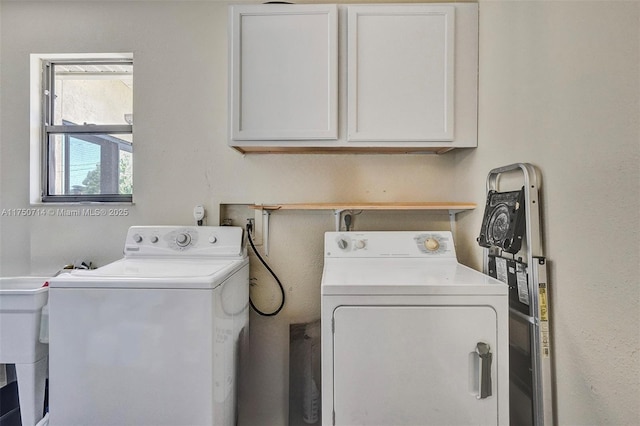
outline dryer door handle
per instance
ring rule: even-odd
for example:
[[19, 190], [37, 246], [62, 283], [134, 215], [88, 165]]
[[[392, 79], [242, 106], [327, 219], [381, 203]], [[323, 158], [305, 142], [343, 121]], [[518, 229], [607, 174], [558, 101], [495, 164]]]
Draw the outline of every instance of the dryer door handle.
[[476, 352], [478, 355], [479, 366], [478, 371], [479, 392], [477, 398], [482, 399], [486, 398], [492, 395], [491, 367], [492, 361], [492, 355], [489, 344], [482, 342], [478, 342], [476, 346]]

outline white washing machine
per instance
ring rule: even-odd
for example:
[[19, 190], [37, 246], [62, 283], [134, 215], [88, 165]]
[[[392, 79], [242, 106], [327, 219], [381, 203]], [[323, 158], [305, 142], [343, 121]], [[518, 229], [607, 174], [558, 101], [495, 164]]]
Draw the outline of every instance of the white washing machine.
[[92, 425], [135, 426], [235, 425], [238, 358], [248, 334], [249, 269], [242, 227], [131, 227], [127, 234], [123, 259], [94, 270], [75, 270], [50, 280], [49, 294], [50, 350], [49, 424], [53, 426]]
[[507, 425], [509, 421], [508, 287], [503, 283], [457, 262], [452, 234], [448, 232], [404, 232], [328, 232], [325, 236], [325, 254], [322, 284], [322, 416], [324, 425], [408, 426], [427, 425]]

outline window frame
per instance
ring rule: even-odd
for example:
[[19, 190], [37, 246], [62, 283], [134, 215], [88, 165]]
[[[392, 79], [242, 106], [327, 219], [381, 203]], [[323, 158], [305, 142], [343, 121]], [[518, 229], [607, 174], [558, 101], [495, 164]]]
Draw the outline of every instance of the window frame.
[[[66, 145], [70, 137], [74, 136], [80, 139], [96, 139], [88, 142], [100, 144], [102, 150], [105, 144], [112, 143], [120, 145], [119, 141], [106, 141], [105, 135], [129, 134], [133, 136], [133, 124], [127, 124], [76, 124], [65, 122], [58, 125], [54, 125], [55, 97], [51, 95], [55, 93], [55, 65], [59, 64], [70, 65], [89, 65], [126, 64], [133, 65], [133, 57], [109, 57], [93, 58], [77, 57], [71, 54], [66, 57], [40, 58], [41, 68], [41, 126], [40, 147], [41, 165], [40, 199], [41, 203], [81, 203], [85, 202], [100, 203], [133, 203], [133, 194], [50, 194], [50, 176], [52, 168], [50, 153], [50, 141], [52, 135], [64, 135]], [[126, 151], [132, 152], [132, 146], [130, 142]], [[66, 176], [69, 170], [64, 170]], [[119, 172], [119, 167], [115, 170]], [[65, 182], [66, 187], [69, 182]]]

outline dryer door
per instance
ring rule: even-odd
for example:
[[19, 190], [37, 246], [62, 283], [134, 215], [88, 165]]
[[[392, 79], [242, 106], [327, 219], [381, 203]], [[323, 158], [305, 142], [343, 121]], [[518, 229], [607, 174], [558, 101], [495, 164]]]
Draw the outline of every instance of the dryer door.
[[498, 416], [497, 390], [490, 383], [497, 383], [497, 354], [492, 352], [497, 345], [496, 314], [492, 307], [484, 306], [341, 306], [334, 311], [334, 408], [336, 425], [404, 425], [435, 424], [440, 425], [497, 424]]

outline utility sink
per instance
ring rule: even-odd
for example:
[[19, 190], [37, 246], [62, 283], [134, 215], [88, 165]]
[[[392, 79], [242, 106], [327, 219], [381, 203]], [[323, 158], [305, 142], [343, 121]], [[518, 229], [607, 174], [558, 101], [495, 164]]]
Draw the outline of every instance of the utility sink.
[[40, 332], [42, 309], [47, 303], [48, 297], [47, 277], [20, 277], [0, 278], [0, 364], [15, 364], [18, 384], [21, 418], [22, 425], [35, 425], [43, 416], [44, 398], [48, 361], [48, 345], [40, 342]]
[[43, 286], [47, 281], [48, 277], [12, 277], [8, 278], [0, 278], [0, 363], [32, 363], [47, 355], [48, 351], [48, 345], [39, 342], [41, 316], [41, 312], [48, 299], [48, 287]]

